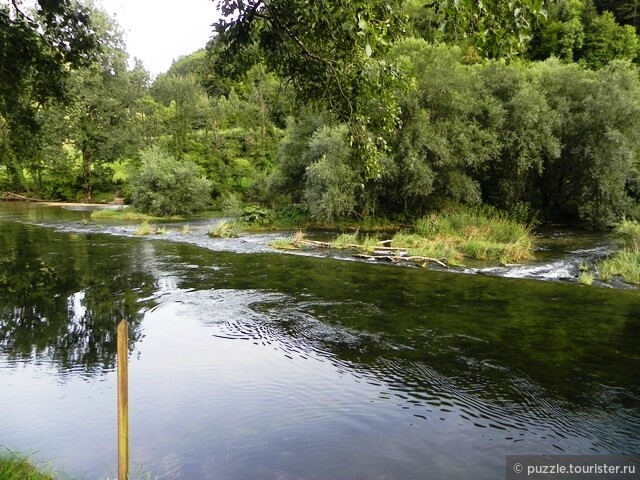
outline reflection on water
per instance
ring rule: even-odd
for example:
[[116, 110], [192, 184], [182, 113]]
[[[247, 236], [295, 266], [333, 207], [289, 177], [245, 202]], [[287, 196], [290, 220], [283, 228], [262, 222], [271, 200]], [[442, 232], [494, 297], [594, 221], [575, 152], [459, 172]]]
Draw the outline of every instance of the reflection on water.
[[15, 449], [31, 451], [88, 478], [107, 478], [115, 469], [114, 330], [118, 318], [132, 319], [130, 379], [131, 452], [136, 471], [167, 479], [374, 479], [447, 478], [502, 478], [506, 454], [628, 454], [640, 452], [640, 298], [637, 292], [429, 271], [277, 254], [240, 254], [209, 251], [192, 245], [94, 234], [64, 233], [0, 220], [0, 382], [9, 387], [0, 391], [0, 443]]
[[63, 369], [72, 368], [90, 371], [112, 368], [115, 364], [115, 344], [114, 327], [120, 319], [126, 318], [132, 322], [131, 341], [136, 342], [140, 337], [139, 326], [142, 316], [140, 299], [151, 294], [155, 289], [153, 276], [136, 269], [136, 249], [121, 250], [117, 242], [97, 248], [87, 236], [73, 235], [60, 236], [49, 230], [3, 222], [0, 235], [0, 346], [4, 348], [8, 359], [47, 359]]

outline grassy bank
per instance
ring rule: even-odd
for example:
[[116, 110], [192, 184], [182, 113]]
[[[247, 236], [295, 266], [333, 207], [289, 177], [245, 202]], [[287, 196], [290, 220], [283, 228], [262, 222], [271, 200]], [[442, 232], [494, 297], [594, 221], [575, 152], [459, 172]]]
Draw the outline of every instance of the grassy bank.
[[596, 266], [601, 279], [607, 281], [617, 276], [621, 277], [624, 281], [631, 284], [640, 285], [640, 223], [628, 220], [624, 220], [614, 231], [617, 236], [621, 247], [621, 250], [610, 257], [602, 261]]
[[10, 452], [0, 452], [0, 479], [5, 480], [53, 480], [56, 478], [50, 468], [42, 465], [36, 465], [29, 460], [28, 457]]
[[[362, 236], [356, 233], [342, 234], [327, 244], [332, 248], [350, 248], [364, 253], [383, 250], [394, 256], [401, 255], [408, 257], [446, 259], [449, 264], [461, 263], [466, 258], [489, 260], [499, 260], [504, 263], [519, 262], [533, 258], [533, 239], [530, 228], [493, 211], [481, 209], [459, 209], [428, 216], [418, 220], [410, 230], [404, 230], [392, 235], [368, 235]], [[294, 237], [287, 242], [280, 241], [270, 244], [275, 248], [292, 248], [303, 243]]]

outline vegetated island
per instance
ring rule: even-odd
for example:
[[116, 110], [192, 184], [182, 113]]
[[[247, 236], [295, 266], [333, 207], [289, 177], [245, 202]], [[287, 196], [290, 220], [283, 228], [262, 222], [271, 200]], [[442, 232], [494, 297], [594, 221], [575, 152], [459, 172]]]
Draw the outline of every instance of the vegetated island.
[[[455, 207], [425, 216], [410, 224], [405, 221], [393, 221], [381, 218], [369, 218], [364, 221], [321, 223], [311, 221], [309, 217], [290, 209], [274, 212], [259, 206], [248, 206], [236, 213], [237, 219], [217, 222], [209, 227], [208, 235], [213, 238], [237, 237], [242, 232], [292, 230], [296, 232], [290, 237], [273, 240], [268, 245], [278, 250], [338, 249], [353, 250], [356, 257], [370, 260], [417, 264], [422, 266], [437, 265], [445, 268], [461, 265], [465, 259], [494, 260], [504, 264], [519, 263], [534, 260], [535, 238], [534, 222], [518, 221], [495, 209]], [[628, 284], [640, 285], [640, 222], [623, 219], [614, 229], [619, 249], [603, 260], [596, 262], [592, 267], [592, 272], [582, 271], [578, 277], [579, 283], [590, 284], [597, 278], [606, 282], [618, 277]], [[167, 229], [154, 225], [156, 221], [188, 219], [184, 217], [153, 217], [131, 209], [121, 210], [97, 210], [91, 215], [92, 220], [122, 220], [143, 221], [134, 232], [138, 235], [165, 233]], [[314, 239], [304, 232], [309, 230], [342, 232], [329, 241]], [[219, 211], [207, 211], [189, 219], [219, 218], [225, 215]], [[189, 233], [189, 225], [181, 227], [184, 233]]]

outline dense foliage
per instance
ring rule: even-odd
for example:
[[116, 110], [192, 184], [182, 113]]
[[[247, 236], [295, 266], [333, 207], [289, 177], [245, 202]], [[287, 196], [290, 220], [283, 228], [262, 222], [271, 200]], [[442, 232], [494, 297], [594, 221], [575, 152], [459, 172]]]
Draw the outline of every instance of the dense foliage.
[[141, 165], [131, 177], [131, 195], [133, 205], [141, 210], [157, 216], [189, 215], [202, 210], [207, 206], [210, 196], [211, 184], [205, 177], [199, 177], [196, 165], [190, 161], [179, 162], [173, 157], [165, 153], [159, 147], [153, 146], [141, 152]]
[[[637, 3], [582, 0], [519, 0], [515, 2], [388, 1], [370, 0], [347, 2], [229, 0], [217, 2], [224, 17], [216, 24], [217, 34], [206, 48], [175, 61], [170, 69], [152, 81], [139, 63], [130, 68], [118, 24], [94, 6], [71, 8], [72, 3], [60, 3], [77, 18], [78, 62], [69, 61], [64, 86], [67, 103], [40, 101], [34, 89], [21, 89], [21, 98], [30, 99], [34, 129], [21, 128], [8, 108], [0, 112], [0, 189], [62, 199], [127, 197], [145, 211], [161, 214], [190, 213], [212, 202], [231, 214], [241, 215], [245, 206], [304, 215], [321, 222], [377, 216], [416, 218], [450, 205], [491, 205], [519, 220], [563, 221], [594, 228], [610, 227], [623, 216], [634, 217], [640, 213], [640, 87], [637, 64], [639, 51]], [[100, 49], [89, 55], [83, 26], [89, 22]], [[4, 20], [25, 21], [6, 6]], [[0, 101], [7, 105], [11, 94], [1, 91]], [[4, 33], [2, 48], [10, 44]]]

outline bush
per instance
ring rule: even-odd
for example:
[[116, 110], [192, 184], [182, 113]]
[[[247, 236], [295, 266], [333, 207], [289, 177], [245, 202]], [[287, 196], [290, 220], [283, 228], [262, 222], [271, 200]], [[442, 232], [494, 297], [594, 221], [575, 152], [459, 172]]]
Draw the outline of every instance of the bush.
[[249, 223], [259, 225], [267, 225], [271, 223], [273, 219], [273, 213], [267, 208], [255, 205], [251, 205], [244, 208], [241, 217], [241, 221]]
[[197, 167], [193, 162], [187, 161], [181, 162], [157, 147], [151, 147], [141, 152], [141, 165], [138, 171], [130, 177], [133, 206], [146, 213], [157, 216], [188, 215], [204, 210], [210, 201], [211, 183], [206, 179], [197, 175]]
[[324, 127], [315, 134], [309, 146], [309, 156], [317, 160], [307, 168], [305, 178], [304, 200], [313, 219], [320, 221], [329, 222], [350, 216], [356, 207], [356, 201], [357, 175], [347, 163], [351, 153], [348, 138], [348, 131], [345, 125], [337, 127]]

